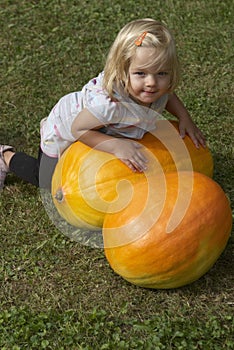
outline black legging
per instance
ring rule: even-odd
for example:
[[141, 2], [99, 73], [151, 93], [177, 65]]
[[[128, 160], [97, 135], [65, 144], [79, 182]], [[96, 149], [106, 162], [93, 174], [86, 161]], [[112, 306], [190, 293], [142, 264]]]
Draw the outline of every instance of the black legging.
[[51, 189], [51, 182], [53, 173], [56, 165], [59, 159], [50, 157], [43, 153], [41, 149], [39, 149], [38, 158], [35, 158], [26, 154], [22, 152], [16, 152], [11, 159], [9, 166], [10, 171], [20, 178], [27, 182], [32, 184], [37, 187]]

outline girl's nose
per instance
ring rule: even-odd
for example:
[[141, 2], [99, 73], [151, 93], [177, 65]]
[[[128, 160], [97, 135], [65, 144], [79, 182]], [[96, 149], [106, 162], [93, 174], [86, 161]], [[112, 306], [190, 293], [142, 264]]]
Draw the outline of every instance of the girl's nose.
[[156, 79], [155, 75], [151, 74], [149, 74], [147, 75], [146, 84], [148, 86], [156, 86]]

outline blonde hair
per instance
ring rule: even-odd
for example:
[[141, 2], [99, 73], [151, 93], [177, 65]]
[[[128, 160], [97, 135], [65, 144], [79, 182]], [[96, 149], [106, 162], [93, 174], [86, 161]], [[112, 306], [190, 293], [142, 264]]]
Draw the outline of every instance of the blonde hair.
[[138, 47], [135, 42], [143, 32], [147, 32], [147, 34], [143, 40], [141, 46], [146, 47], [155, 48], [157, 52], [152, 61], [151, 66], [157, 66], [160, 70], [160, 66], [165, 66], [166, 63], [170, 70], [171, 79], [169, 91], [173, 91], [178, 84], [179, 76], [179, 66], [176, 51], [175, 43], [172, 35], [168, 28], [164, 24], [150, 18], [134, 20], [123, 27], [118, 34], [109, 52], [104, 69], [104, 73], [103, 86], [111, 98], [114, 98], [114, 88], [118, 90], [124, 88], [127, 92], [129, 84], [129, 67]]

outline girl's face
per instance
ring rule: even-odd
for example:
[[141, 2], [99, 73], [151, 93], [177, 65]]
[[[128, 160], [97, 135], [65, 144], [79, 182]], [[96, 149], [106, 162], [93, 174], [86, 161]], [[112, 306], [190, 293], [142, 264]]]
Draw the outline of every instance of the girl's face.
[[[156, 53], [154, 48], [140, 47], [136, 50], [136, 54], [132, 60], [129, 69], [129, 86], [128, 91], [130, 95], [134, 100], [140, 104], [147, 106], [151, 105], [154, 102], [159, 99], [162, 95], [166, 94], [169, 90], [171, 80], [170, 73], [168, 66], [165, 63], [165, 66], [161, 66], [159, 71], [155, 66], [150, 65], [152, 58]], [[148, 68], [141, 68], [145, 66]]]

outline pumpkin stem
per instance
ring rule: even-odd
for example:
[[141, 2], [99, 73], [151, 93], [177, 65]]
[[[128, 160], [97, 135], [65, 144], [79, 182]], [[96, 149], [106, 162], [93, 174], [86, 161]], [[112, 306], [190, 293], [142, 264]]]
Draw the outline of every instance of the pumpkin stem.
[[55, 199], [59, 202], [62, 202], [64, 197], [62, 189], [59, 189], [56, 193], [55, 195]]

